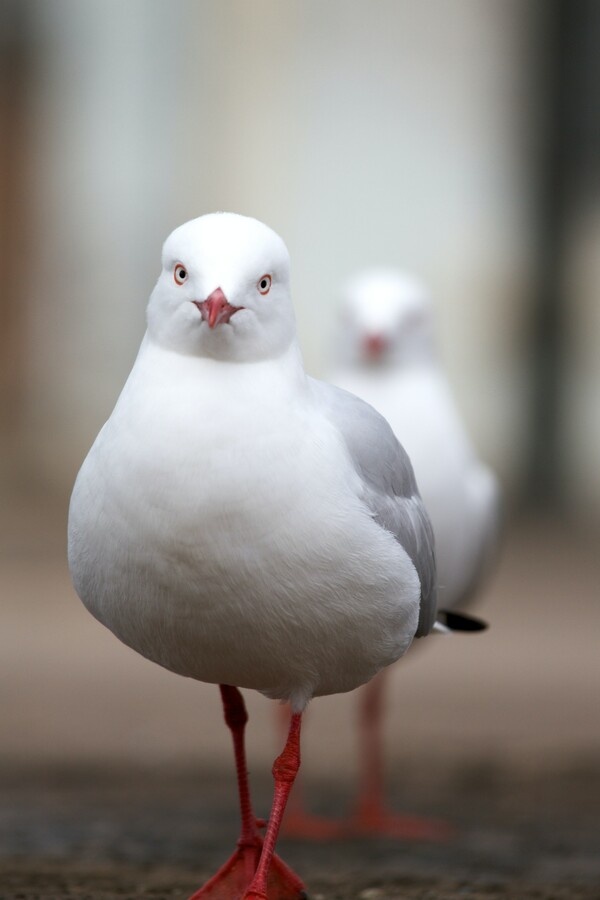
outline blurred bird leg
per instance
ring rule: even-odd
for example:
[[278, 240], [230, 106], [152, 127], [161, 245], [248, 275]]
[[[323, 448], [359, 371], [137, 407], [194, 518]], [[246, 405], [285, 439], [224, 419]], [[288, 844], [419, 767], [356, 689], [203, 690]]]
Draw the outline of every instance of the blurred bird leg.
[[359, 792], [356, 811], [351, 821], [351, 830], [363, 834], [377, 834], [399, 839], [428, 840], [444, 840], [451, 835], [452, 830], [448, 823], [389, 811], [385, 806], [383, 727], [384, 709], [384, 690], [388, 671], [384, 669], [361, 690], [359, 710], [359, 755], [361, 767], [359, 774]]

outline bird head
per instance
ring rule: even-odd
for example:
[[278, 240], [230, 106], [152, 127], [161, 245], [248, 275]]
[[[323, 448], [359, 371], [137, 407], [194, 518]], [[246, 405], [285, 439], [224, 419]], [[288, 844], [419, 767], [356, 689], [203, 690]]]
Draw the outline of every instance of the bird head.
[[391, 269], [369, 269], [361, 272], [348, 281], [342, 291], [340, 317], [340, 354], [345, 362], [372, 366], [397, 365], [411, 362], [426, 355], [432, 356], [433, 349], [430, 301], [424, 286], [417, 280], [399, 271]]
[[274, 357], [284, 352], [293, 340], [295, 327], [290, 291], [290, 265], [288, 251], [282, 239], [268, 227], [255, 219], [231, 213], [213, 213], [189, 221], [172, 232], [163, 245], [162, 270], [148, 304], [148, 333], [152, 339], [176, 352], [233, 361], [252, 361]]

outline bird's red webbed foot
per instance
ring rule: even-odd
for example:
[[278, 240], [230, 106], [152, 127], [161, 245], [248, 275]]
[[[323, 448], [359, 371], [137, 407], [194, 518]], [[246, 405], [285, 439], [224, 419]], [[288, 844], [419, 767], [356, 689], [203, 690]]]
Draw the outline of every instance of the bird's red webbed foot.
[[306, 895], [302, 881], [298, 877], [277, 855], [273, 855], [271, 859], [267, 879], [267, 892], [263, 893], [261, 888], [255, 889], [250, 888], [242, 895], [244, 900], [305, 900]]
[[305, 896], [302, 883], [292, 870], [276, 855], [272, 856], [267, 879], [267, 894], [248, 892], [262, 853], [263, 839], [258, 834], [255, 846], [238, 847], [227, 861], [208, 882], [188, 899], [193, 900], [248, 900], [258, 898], [266, 900], [302, 900]]
[[248, 846], [242, 848], [238, 847], [224, 865], [211, 877], [209, 881], [189, 898], [189, 900], [237, 900], [243, 896], [244, 892], [250, 883], [259, 860], [262, 847], [262, 840], [255, 849]]

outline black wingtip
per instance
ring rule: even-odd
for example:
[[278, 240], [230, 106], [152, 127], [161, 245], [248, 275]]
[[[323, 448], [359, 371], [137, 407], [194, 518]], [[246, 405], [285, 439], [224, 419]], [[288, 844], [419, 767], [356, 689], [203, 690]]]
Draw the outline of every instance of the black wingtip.
[[480, 619], [466, 614], [453, 611], [438, 610], [437, 620], [452, 632], [478, 632], [488, 629], [488, 624], [484, 621]]

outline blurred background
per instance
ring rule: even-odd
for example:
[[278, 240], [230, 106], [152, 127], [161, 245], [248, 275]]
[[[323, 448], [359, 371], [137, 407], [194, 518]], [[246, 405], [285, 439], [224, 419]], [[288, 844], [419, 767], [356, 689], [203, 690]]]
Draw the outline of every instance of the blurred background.
[[[598, 691], [600, 477], [600, 5], [592, 0], [371, 0], [254, 0], [51, 0], [0, 0], [0, 529], [0, 697], [4, 724], [0, 760], [6, 763], [143, 762], [154, 765], [229, 765], [229, 737], [220, 721], [217, 689], [186, 682], [135, 656], [86, 614], [71, 588], [64, 558], [68, 495], [82, 459], [117, 398], [144, 331], [144, 307], [159, 271], [160, 245], [172, 228], [187, 219], [219, 208], [254, 215], [280, 232], [290, 248], [299, 332], [309, 372], [326, 374], [339, 285], [363, 264], [399, 265], [423, 277], [434, 295], [439, 346], [460, 409], [479, 453], [499, 474], [505, 494], [507, 527], [502, 559], [482, 596], [481, 611], [494, 625], [481, 639], [449, 641], [394, 668], [389, 704], [388, 753], [391, 765], [411, 759], [498, 760], [532, 768], [595, 757], [600, 746]], [[352, 773], [354, 698], [316, 701], [307, 730], [306, 777]], [[250, 733], [250, 758], [265, 771], [277, 745], [269, 701], [249, 697], [256, 726]]]
[[340, 283], [360, 265], [399, 264], [421, 275], [431, 287], [437, 306], [439, 341], [460, 406], [483, 456], [496, 468], [517, 508], [531, 501], [597, 517], [600, 506], [600, 419], [596, 394], [600, 382], [599, 207], [598, 14], [595, 3], [452, 0], [448, 3], [378, 0], [369, 11], [361, 2], [211, 2], [2, 0], [0, 121], [2, 293], [1, 368], [2, 483], [64, 492], [125, 379], [143, 332], [145, 303], [158, 273], [161, 242], [183, 220], [216, 209], [234, 210], [263, 219], [283, 235], [292, 252], [295, 302], [307, 365], [314, 374], [326, 371], [329, 333]]

